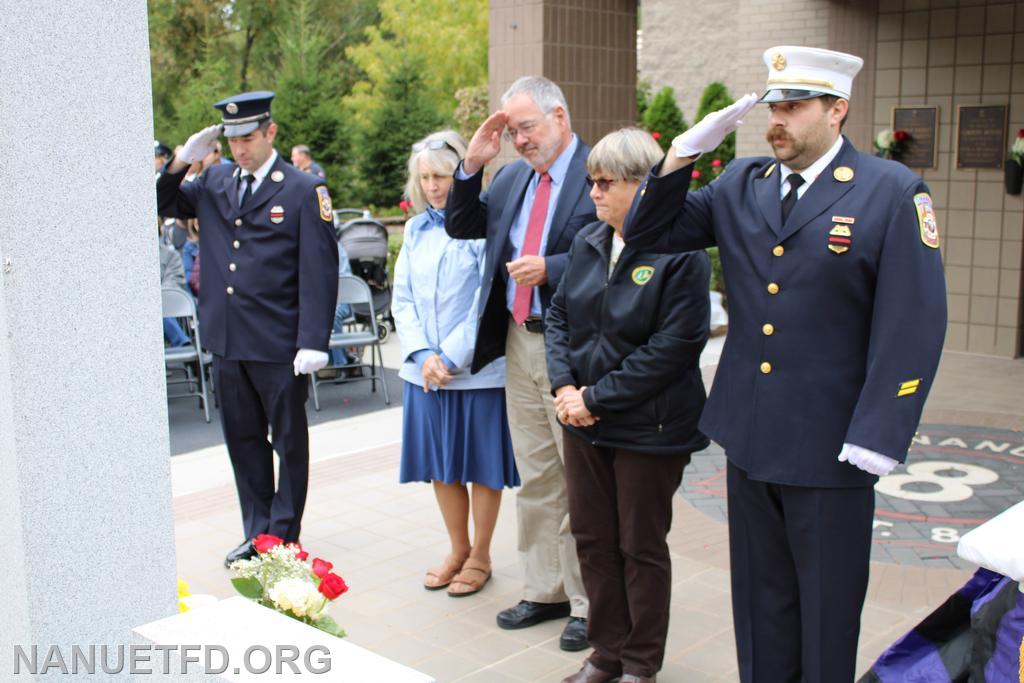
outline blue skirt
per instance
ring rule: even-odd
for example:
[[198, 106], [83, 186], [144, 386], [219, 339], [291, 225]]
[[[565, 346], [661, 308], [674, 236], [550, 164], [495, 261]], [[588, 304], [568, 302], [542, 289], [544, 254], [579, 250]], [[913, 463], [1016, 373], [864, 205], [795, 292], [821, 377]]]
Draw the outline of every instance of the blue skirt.
[[504, 388], [431, 391], [427, 394], [417, 385], [405, 381], [403, 389], [403, 433], [399, 482], [479, 483], [496, 490], [521, 485], [515, 464], [507, 420]]

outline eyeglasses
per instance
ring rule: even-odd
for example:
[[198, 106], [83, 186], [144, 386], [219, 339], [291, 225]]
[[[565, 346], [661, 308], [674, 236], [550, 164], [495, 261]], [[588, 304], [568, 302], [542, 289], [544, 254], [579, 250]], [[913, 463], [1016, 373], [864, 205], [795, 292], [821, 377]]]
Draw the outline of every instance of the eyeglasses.
[[607, 193], [613, 183], [620, 182], [620, 181], [616, 179], [599, 178], [595, 179], [588, 175], [586, 178], [587, 183], [592, 186], [596, 186], [603, 193]]
[[415, 154], [425, 150], [438, 150], [447, 149], [456, 155], [457, 158], [462, 159], [459, 151], [446, 141], [442, 139], [431, 139], [413, 144], [411, 149]]
[[510, 143], [514, 143], [518, 135], [522, 133], [523, 136], [528, 138], [535, 130], [538, 127], [539, 123], [535, 121], [528, 121], [522, 123], [519, 128], [507, 128], [503, 135], [505, 140]]

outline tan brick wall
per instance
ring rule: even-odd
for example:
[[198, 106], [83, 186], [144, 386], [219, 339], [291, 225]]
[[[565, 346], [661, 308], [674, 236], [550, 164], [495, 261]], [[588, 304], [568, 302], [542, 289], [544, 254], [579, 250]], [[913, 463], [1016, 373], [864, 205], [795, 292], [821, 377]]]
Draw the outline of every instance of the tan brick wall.
[[1021, 198], [1005, 194], [1002, 170], [959, 170], [955, 168], [954, 145], [957, 106], [968, 104], [1009, 104], [1008, 141], [1024, 126], [1024, 3], [1001, 0], [883, 0], [877, 19], [877, 43], [874, 123], [877, 131], [890, 127], [893, 106], [938, 105], [940, 119], [938, 168], [922, 171], [934, 197], [944, 239], [943, 252], [947, 280], [949, 311], [946, 348], [1003, 356], [1020, 355], [1021, 331], [1022, 237], [1024, 214]]

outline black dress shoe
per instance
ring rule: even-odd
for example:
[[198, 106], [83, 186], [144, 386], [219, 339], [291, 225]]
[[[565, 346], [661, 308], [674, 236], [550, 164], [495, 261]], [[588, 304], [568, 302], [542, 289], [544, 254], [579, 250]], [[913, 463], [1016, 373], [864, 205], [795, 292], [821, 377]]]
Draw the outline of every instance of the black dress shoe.
[[501, 628], [510, 630], [525, 628], [548, 620], [564, 618], [570, 614], [570, 602], [552, 603], [540, 603], [522, 600], [515, 606], [502, 611], [497, 616], [497, 623]]
[[238, 560], [245, 560], [250, 559], [258, 554], [256, 549], [252, 542], [247, 540], [228, 553], [225, 559], [225, 567], [230, 567], [231, 563]]
[[563, 651], [580, 651], [589, 647], [587, 636], [587, 620], [584, 618], [574, 617], [570, 617], [568, 622], [561, 635], [559, 643], [560, 647]]

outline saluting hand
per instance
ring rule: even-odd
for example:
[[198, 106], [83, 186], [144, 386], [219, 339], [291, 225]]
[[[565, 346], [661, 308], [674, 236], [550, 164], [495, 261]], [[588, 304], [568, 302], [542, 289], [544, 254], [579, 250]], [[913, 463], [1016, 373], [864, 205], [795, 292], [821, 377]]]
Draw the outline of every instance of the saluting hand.
[[176, 159], [190, 165], [202, 160], [215, 150], [215, 144], [223, 130], [223, 124], [214, 124], [190, 136], [182, 148]]
[[499, 154], [501, 149], [501, 136], [506, 126], [508, 117], [504, 111], [497, 111], [489, 116], [481, 125], [474, 134], [468, 145], [465, 157], [462, 163], [463, 170], [468, 174], [472, 175], [476, 173]]
[[440, 389], [447, 385], [451, 381], [452, 376], [444, 361], [439, 355], [435, 354], [427, 358], [422, 365], [421, 372], [424, 381], [423, 392], [429, 392], [432, 384]]
[[509, 275], [519, 286], [534, 287], [545, 284], [547, 280], [546, 262], [544, 257], [536, 255], [525, 255], [506, 264]]
[[726, 135], [734, 131], [742, 122], [742, 118], [757, 104], [759, 97], [756, 93], [750, 93], [728, 106], [705, 116], [701, 121], [674, 139], [672, 144], [679, 158], [692, 157], [701, 153], [710, 152], [721, 144]]

